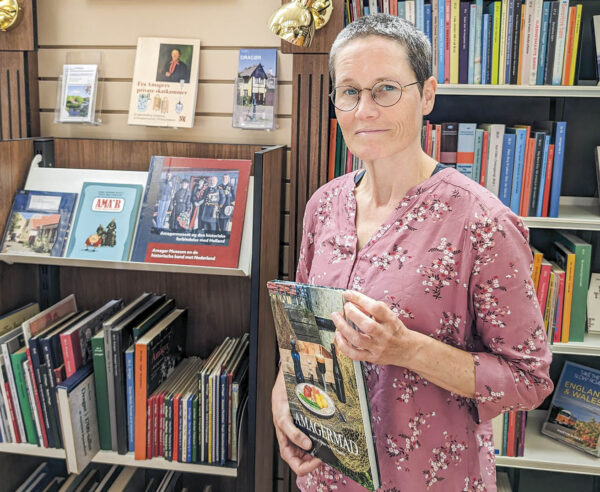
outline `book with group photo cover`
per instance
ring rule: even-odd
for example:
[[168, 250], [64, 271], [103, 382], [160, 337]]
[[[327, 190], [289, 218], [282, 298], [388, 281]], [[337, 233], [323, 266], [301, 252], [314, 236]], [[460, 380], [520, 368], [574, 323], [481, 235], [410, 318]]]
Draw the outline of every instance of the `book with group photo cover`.
[[158, 38], [142, 37], [138, 39], [129, 111], [128, 124], [171, 127], [193, 128], [197, 97], [200, 41], [196, 39], [174, 38]]
[[343, 312], [343, 290], [276, 280], [267, 283], [275, 322], [281, 363], [291, 415], [295, 423], [313, 442], [312, 454], [364, 487], [372, 491], [381, 486], [376, 449], [371, 424], [370, 406], [361, 362], [352, 360], [337, 350], [334, 342], [335, 326], [331, 318], [332, 312]]
[[238, 263], [245, 212], [251, 162], [247, 160], [193, 158], [152, 156], [145, 193], [131, 261], [236, 268]]
[[555, 389], [550, 407], [545, 421], [542, 427], [542, 433], [555, 439], [587, 453], [600, 457], [600, 370], [575, 363], [566, 361]]

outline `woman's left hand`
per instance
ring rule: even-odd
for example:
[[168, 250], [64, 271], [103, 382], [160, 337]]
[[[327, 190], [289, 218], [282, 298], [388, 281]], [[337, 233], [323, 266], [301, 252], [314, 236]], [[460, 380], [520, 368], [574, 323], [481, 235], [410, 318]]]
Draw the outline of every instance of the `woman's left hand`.
[[375, 300], [365, 295], [355, 291], [346, 291], [344, 295], [346, 302], [344, 306], [344, 314], [346, 318], [355, 324], [358, 330], [354, 329], [340, 313], [333, 313], [332, 318], [337, 329], [335, 337], [337, 348], [353, 360], [365, 361], [381, 365], [395, 365], [410, 368], [411, 362], [419, 346], [418, 339], [422, 334], [408, 329], [404, 324], [384, 302]]

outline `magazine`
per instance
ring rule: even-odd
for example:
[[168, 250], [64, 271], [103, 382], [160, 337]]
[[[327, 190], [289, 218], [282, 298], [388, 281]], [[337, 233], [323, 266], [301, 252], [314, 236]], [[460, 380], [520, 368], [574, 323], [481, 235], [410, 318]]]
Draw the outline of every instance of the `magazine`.
[[276, 329], [281, 363], [291, 415], [296, 426], [309, 436], [313, 443], [312, 454], [369, 490], [376, 490], [380, 485], [379, 470], [371, 423], [370, 407], [361, 363], [352, 360], [336, 349], [334, 341], [335, 327], [330, 313], [343, 311], [343, 290], [284, 281], [270, 281], [267, 285], [269, 291]]
[[233, 160], [152, 156], [145, 193], [131, 261], [236, 268], [238, 263], [251, 163], [249, 160]]
[[143, 37], [138, 39], [129, 111], [128, 123], [140, 125], [191, 128], [194, 123], [197, 96], [200, 41], [196, 39], [168, 38], [147, 38]]
[[72, 258], [119, 261], [125, 261], [129, 258], [143, 187], [139, 185], [84, 182], [82, 188], [80, 199], [66, 256]]
[[62, 257], [64, 252], [77, 198], [77, 193], [50, 192], [27, 190], [20, 190], [16, 194], [4, 234], [2, 245], [0, 249], [2, 253], [36, 255]]
[[545, 421], [541, 433], [600, 458], [600, 370], [595, 369], [571, 362], [566, 361], [555, 389], [551, 404]]
[[58, 112], [58, 122], [64, 123], [71, 122], [81, 123], [85, 122], [90, 123], [94, 123], [95, 107], [97, 90], [98, 74], [98, 65], [94, 64], [63, 64], [62, 84]]
[[238, 73], [235, 84], [233, 115], [233, 127], [248, 129], [273, 129], [277, 96], [277, 49], [240, 49], [239, 54]]

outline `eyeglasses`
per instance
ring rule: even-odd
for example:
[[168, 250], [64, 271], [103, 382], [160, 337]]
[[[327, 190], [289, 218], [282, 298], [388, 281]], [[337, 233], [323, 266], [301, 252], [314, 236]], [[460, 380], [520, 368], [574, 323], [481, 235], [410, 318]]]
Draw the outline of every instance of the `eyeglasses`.
[[404, 86], [395, 81], [387, 80], [376, 82], [371, 88], [360, 89], [350, 86], [337, 86], [329, 95], [333, 104], [338, 110], [345, 111], [352, 111], [358, 105], [362, 91], [366, 90], [371, 92], [371, 96], [374, 102], [380, 106], [387, 107], [397, 104], [401, 98], [403, 89], [421, 82], [419, 81], [404, 85]]

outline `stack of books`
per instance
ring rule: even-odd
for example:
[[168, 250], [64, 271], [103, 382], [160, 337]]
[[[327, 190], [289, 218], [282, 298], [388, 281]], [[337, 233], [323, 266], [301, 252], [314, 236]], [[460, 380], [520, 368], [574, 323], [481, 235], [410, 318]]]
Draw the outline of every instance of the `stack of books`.
[[527, 411], [511, 411], [502, 414], [492, 419], [493, 432], [494, 438], [494, 451], [496, 455], [512, 457], [522, 457], [524, 454], [527, 415]]
[[367, 0], [346, 0], [345, 23], [365, 15], [384, 12], [406, 19], [427, 35], [432, 47], [432, 73], [439, 83], [464, 84], [574, 85], [578, 77], [581, 46], [582, 3], [566, 0], [545, 1], [541, 0], [496, 0], [491, 2], [480, 0]]

